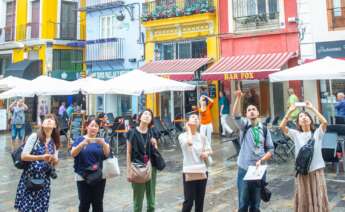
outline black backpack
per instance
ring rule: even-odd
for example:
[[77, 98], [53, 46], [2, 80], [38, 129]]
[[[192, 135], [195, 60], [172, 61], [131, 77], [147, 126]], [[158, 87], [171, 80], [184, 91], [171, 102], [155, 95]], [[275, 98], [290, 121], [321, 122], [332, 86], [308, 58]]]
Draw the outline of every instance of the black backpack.
[[[24, 148], [25, 144], [23, 144], [14, 151], [11, 154], [14, 165], [17, 169], [26, 169], [28, 166], [30, 162], [24, 161], [21, 160], [21, 155]], [[38, 140], [38, 135], [36, 139], [36, 140], [33, 146], [33, 149], [31, 151], [31, 155], [34, 149], [39, 139]]]
[[295, 163], [296, 176], [297, 178], [298, 174], [307, 175], [309, 171], [310, 166], [313, 158], [314, 150], [314, 144], [315, 142], [314, 137], [314, 133], [312, 133], [312, 135], [308, 143], [301, 147], [297, 156]]

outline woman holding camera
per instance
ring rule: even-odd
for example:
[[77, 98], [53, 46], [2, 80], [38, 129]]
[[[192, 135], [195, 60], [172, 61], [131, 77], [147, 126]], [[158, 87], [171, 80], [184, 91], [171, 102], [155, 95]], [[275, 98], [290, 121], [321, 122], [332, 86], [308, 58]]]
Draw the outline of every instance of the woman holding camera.
[[74, 169], [76, 174], [75, 178], [77, 182], [78, 194], [80, 202], [79, 207], [79, 212], [88, 212], [91, 204], [94, 212], [103, 212], [103, 200], [104, 192], [106, 181], [102, 175], [102, 166], [103, 160], [109, 156], [110, 150], [109, 145], [105, 142], [104, 138], [97, 137], [98, 132], [100, 127], [100, 121], [94, 117], [90, 117], [87, 122], [87, 134], [78, 138], [73, 144], [72, 147], [71, 154], [74, 159]]
[[298, 160], [298, 155], [302, 148], [312, 140], [314, 149], [310, 166], [306, 175], [300, 174], [296, 175], [295, 185], [294, 212], [315, 211], [330, 212], [324, 171], [325, 165], [322, 155], [322, 140], [327, 128], [327, 121], [319, 111], [308, 101], [306, 103], [302, 103], [309, 111], [313, 112], [315, 116], [319, 119], [320, 126], [316, 129], [312, 117], [307, 111], [302, 111], [298, 113], [296, 123], [297, 129], [295, 130], [287, 127], [287, 123], [296, 109], [297, 104], [292, 104], [280, 125], [281, 130], [295, 142], [295, 152], [296, 160]]
[[53, 114], [46, 115], [40, 128], [37, 133], [33, 133], [28, 139], [23, 149], [21, 157], [22, 161], [26, 161], [29, 162], [27, 166], [24, 170], [21, 176], [17, 190], [14, 208], [22, 212], [27, 212], [31, 211], [40, 212], [44, 212], [48, 211], [50, 195], [50, 178], [57, 178], [54, 167], [58, 162], [58, 149], [60, 146], [60, 135], [56, 118]]

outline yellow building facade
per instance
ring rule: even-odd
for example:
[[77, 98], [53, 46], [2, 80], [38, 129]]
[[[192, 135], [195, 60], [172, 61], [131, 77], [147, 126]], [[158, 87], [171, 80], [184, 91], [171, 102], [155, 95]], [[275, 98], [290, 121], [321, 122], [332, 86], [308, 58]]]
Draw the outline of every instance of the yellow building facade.
[[85, 2], [85, 0], [17, 0], [15, 1], [0, 1], [2, 11], [0, 11], [0, 17], [3, 21], [0, 22], [0, 27], [4, 33], [0, 37], [0, 64], [2, 64], [0, 75], [9, 75], [12, 73], [6, 73], [6, 70], [10, 71], [10, 66], [17, 63], [27, 60], [32, 61], [32, 60], [39, 61], [40, 74], [47, 75], [51, 75], [55, 77], [72, 80], [78, 76], [83, 75], [84, 70], [83, 61], [84, 50], [82, 46], [79, 47], [76, 43], [85, 39], [86, 28], [85, 13], [77, 11]]
[[[143, 10], [142, 19], [145, 30], [145, 60], [146, 64], [142, 70], [146, 69], [151, 72], [150, 67], [154, 67], [154, 63], [163, 60], [179, 62], [180, 61], [186, 61], [192, 66], [198, 62], [198, 58], [206, 58], [211, 59], [206, 64], [202, 63], [202, 66], [193, 72], [201, 72], [211, 65], [215, 61], [217, 61], [220, 57], [218, 34], [218, 17], [217, 13], [218, 7], [216, 0], [203, 0], [197, 1], [178, 0], [170, 2], [162, 3], [158, 4], [157, 1], [149, 1], [143, 4]], [[187, 78], [176, 76], [180, 73], [185, 74], [182, 72], [191, 70], [187, 70], [179, 70], [177, 74], [162, 70], [158, 75], [182, 81], [192, 81], [198, 85], [202, 83], [203, 87], [213, 88], [214, 105], [212, 109], [214, 132], [219, 132], [218, 81], [201, 82], [201, 78], [196, 77], [200, 74], [194, 74], [194, 76]], [[147, 98], [147, 107], [153, 109], [156, 116], [162, 116], [162, 94], [157, 94], [153, 96], [149, 95]], [[197, 99], [202, 92], [197, 85]], [[185, 112], [190, 112], [190, 107]], [[198, 103], [194, 101], [194, 107]], [[188, 61], [189, 57], [193, 60]], [[174, 74], [174, 77], [169, 74]], [[172, 64], [172, 71], [174, 69]]]

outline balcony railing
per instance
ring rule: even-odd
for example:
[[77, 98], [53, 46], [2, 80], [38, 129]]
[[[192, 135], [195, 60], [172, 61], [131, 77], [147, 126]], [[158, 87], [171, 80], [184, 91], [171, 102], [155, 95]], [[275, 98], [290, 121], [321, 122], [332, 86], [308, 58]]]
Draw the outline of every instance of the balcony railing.
[[89, 12], [101, 10], [114, 8], [119, 7], [125, 5], [125, 2], [122, 0], [86, 0], [86, 4], [83, 6], [81, 6], [80, 10], [83, 11]]
[[142, 20], [145, 21], [167, 18], [192, 15], [194, 14], [207, 13], [209, 12], [212, 13], [215, 11], [213, 0], [158, 0], [144, 3], [142, 7], [143, 11]]
[[334, 29], [337, 28], [344, 28], [345, 26], [345, 7], [338, 7], [336, 8], [328, 9], [329, 24], [330, 28]]
[[[5, 36], [5, 42], [9, 41], [20, 40], [27, 40], [43, 38], [55, 39], [66, 40], [77, 40], [77, 23], [57, 23], [50, 22], [46, 23], [30, 23], [22, 25], [18, 25], [14, 27], [5, 27], [0, 30]], [[40, 33], [43, 28], [46, 29], [46, 34], [40, 36]]]
[[109, 38], [105, 39], [101, 39], [97, 40], [87, 41], [86, 46], [86, 60], [87, 62], [96, 61], [105, 61], [112, 60], [123, 59], [124, 49], [124, 39], [122, 38]]
[[279, 17], [279, 12], [274, 12], [276, 13], [266, 13], [254, 15], [239, 17], [234, 17], [235, 29], [236, 32], [247, 31], [265, 29], [279, 28], [280, 24]]

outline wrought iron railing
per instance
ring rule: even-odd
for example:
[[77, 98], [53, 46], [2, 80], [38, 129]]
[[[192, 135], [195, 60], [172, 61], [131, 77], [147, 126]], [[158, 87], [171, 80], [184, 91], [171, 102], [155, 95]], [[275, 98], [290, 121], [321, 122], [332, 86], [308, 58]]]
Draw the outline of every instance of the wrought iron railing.
[[330, 28], [340, 28], [345, 27], [345, 7], [335, 7], [337, 8], [328, 9], [328, 17], [331, 17], [331, 20], [328, 21], [332, 22], [329, 24]]
[[4, 34], [4, 40], [5, 42], [10, 41], [14, 41], [15, 31], [15, 27], [13, 26], [4, 26], [6, 27], [2, 28], [2, 30]]
[[86, 60], [87, 62], [94, 61], [103, 61], [112, 60], [123, 59], [124, 57], [124, 39], [122, 38], [106, 38], [108, 39], [103, 39], [88, 41], [86, 43]]
[[234, 17], [235, 29], [236, 32], [245, 31], [256, 30], [263, 29], [278, 28], [280, 25], [279, 16], [279, 12], [274, 12], [276, 13], [266, 13], [254, 15], [239, 17]]
[[205, 13], [213, 13], [215, 10], [213, 0], [157, 0], [155, 1], [147, 2], [143, 3], [142, 8], [143, 11], [142, 18], [143, 21], [147, 21], [166, 18], [185, 16], [196, 14]]

